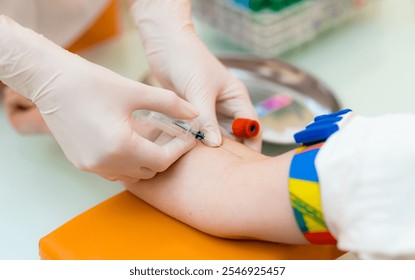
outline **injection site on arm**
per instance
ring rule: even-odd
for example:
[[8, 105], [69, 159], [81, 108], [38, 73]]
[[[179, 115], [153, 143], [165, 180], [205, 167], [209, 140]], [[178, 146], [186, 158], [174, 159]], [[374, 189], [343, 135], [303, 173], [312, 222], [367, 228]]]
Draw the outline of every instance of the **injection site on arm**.
[[[177, 137], [185, 141], [189, 141], [193, 138], [200, 141], [205, 142], [211, 141], [205, 138], [205, 133], [199, 130], [199, 124], [195, 119], [191, 120], [184, 120], [176, 119], [160, 113], [146, 110], [142, 110], [138, 112], [138, 120], [144, 123], [159, 129], [172, 136]], [[256, 137], [258, 134], [260, 129], [259, 124], [256, 120], [244, 119], [239, 118], [233, 121], [232, 130], [233, 135], [240, 137]], [[222, 146], [221, 143], [215, 143], [209, 142], [208, 146], [221, 148], [237, 157], [242, 159], [240, 156]]]

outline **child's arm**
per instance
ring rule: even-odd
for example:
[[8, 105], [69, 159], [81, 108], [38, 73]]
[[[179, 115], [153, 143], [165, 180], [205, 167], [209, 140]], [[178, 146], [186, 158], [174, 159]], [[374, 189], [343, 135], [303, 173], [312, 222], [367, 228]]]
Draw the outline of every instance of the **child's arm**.
[[200, 143], [191, 151], [185, 155], [166, 171], [157, 175], [152, 180], [143, 180], [138, 183], [126, 186], [128, 190], [165, 213], [187, 224], [200, 230], [216, 236], [232, 238], [246, 238], [287, 243], [306, 243], [296, 223], [290, 203], [288, 194], [287, 179], [293, 151], [274, 158], [267, 157], [231, 140], [225, 140], [223, 147], [241, 156], [243, 160], [222, 149], [208, 147]]
[[[342, 250], [355, 252], [359, 258], [370, 259], [415, 259], [415, 216], [411, 215], [415, 198], [415, 174], [414, 170], [415, 146], [411, 144], [415, 136], [415, 114], [399, 114], [370, 118], [344, 114], [345, 120], [338, 123], [340, 128], [324, 144], [311, 165], [311, 161], [297, 162], [297, 167], [306, 174], [311, 174], [314, 166], [318, 174], [320, 195], [325, 223], [337, 242], [337, 246]], [[214, 149], [199, 145], [183, 157], [170, 169], [149, 181], [143, 181], [127, 189], [162, 211], [194, 227], [214, 235], [233, 238], [251, 238], [276, 242], [291, 243], [306, 243], [295, 220], [288, 196], [288, 173], [294, 152], [292, 151], [277, 157], [270, 158], [252, 151], [237, 143], [227, 140], [224, 147], [242, 156], [243, 161], [220, 149]], [[322, 123], [333, 119], [337, 122], [338, 118], [331, 116]]]

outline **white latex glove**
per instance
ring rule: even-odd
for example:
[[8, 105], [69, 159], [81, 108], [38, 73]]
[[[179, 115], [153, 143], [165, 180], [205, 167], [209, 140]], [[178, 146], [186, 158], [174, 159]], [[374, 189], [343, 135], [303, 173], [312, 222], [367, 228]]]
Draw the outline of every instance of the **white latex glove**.
[[[207, 141], [205, 143], [211, 146], [221, 145], [222, 140], [218, 122], [229, 131], [233, 118], [248, 118], [258, 120], [245, 86], [228, 72], [226, 68], [211, 54], [198, 37], [194, 29], [191, 19], [191, 13], [190, 0], [137, 0], [131, 7], [131, 12], [144, 43], [150, 67], [153, 73], [163, 87], [173, 90], [182, 97], [196, 106], [200, 113], [199, 121], [202, 129], [206, 134]], [[261, 149], [261, 136], [249, 139], [241, 139], [243, 143], [258, 151]]]
[[339, 249], [355, 252], [360, 259], [415, 259], [415, 218], [413, 207], [415, 200], [415, 146], [411, 144], [415, 136], [415, 115], [399, 114], [372, 118], [356, 116], [346, 121], [340, 131], [331, 136], [322, 147], [316, 158], [316, 165], [320, 182], [323, 209], [326, 222], [330, 231], [337, 240]]
[[190, 104], [179, 98], [171, 91], [150, 87], [115, 74], [107, 69], [89, 62], [78, 56], [62, 49], [50, 41], [28, 29], [22, 27], [7, 17], [0, 17], [0, 80], [35, 103], [42, 114], [50, 130], [71, 162], [80, 169], [96, 173], [111, 180], [119, 180], [130, 182], [153, 177], [156, 173], [164, 170], [194, 145], [194, 141], [184, 142], [176, 137], [161, 147], [141, 137], [134, 129], [134, 119], [130, 113], [139, 109], [146, 109], [162, 112], [177, 118], [189, 119], [199, 116], [195, 108]]

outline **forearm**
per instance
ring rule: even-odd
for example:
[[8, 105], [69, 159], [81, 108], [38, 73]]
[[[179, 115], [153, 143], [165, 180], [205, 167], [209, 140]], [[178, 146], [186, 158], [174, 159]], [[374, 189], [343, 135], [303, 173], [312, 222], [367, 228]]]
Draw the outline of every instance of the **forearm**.
[[292, 156], [291, 152], [278, 157], [272, 158], [259, 154], [238, 143], [226, 139], [224, 147], [242, 156], [242, 160], [222, 149], [216, 148], [210, 148], [200, 144], [184, 156], [165, 172], [159, 174], [152, 180], [142, 181], [134, 185], [126, 186], [130, 191], [147, 202], [169, 215], [204, 232], [221, 237], [256, 239], [276, 242], [291, 243], [305, 243], [304, 239], [296, 224], [289, 200], [287, 185], [288, 171]]

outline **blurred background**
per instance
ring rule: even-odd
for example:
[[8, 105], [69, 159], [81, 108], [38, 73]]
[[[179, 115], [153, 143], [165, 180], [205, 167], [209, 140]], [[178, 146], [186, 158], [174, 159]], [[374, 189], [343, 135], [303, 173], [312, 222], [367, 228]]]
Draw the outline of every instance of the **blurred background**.
[[[288, 112], [297, 117], [311, 116], [317, 112], [328, 112], [337, 108], [351, 107], [357, 113], [369, 116], [400, 112], [414, 113], [415, 95], [414, 75], [415, 71], [415, 0], [205, 0], [193, 0], [195, 25], [199, 35], [209, 49], [223, 60], [232, 72], [247, 83], [253, 100], [258, 109], [267, 109], [265, 118]], [[0, 259], [38, 259], [38, 243], [39, 239], [81, 213], [123, 190], [121, 185], [78, 170], [69, 163], [55, 141], [49, 135], [21, 136], [8, 123], [4, 109], [0, 107], [0, 130], [2, 135], [0, 143]], [[80, 55], [131, 79], [142, 81], [150, 76], [140, 39], [129, 15], [126, 2], [117, 1], [115, 18], [120, 25], [110, 37], [78, 50]], [[264, 143], [264, 153], [277, 154], [292, 147], [292, 143], [284, 142], [286, 134], [271, 134]], [[274, 102], [272, 108], [266, 107], [270, 97]]]

